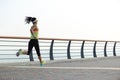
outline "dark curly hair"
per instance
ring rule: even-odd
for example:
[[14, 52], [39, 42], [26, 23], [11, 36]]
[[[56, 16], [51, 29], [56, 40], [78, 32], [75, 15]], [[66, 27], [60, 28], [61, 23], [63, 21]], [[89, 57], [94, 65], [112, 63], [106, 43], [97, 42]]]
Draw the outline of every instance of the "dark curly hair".
[[33, 24], [38, 20], [34, 17], [26, 17], [25, 20], [25, 21], [28, 25], [31, 21]]

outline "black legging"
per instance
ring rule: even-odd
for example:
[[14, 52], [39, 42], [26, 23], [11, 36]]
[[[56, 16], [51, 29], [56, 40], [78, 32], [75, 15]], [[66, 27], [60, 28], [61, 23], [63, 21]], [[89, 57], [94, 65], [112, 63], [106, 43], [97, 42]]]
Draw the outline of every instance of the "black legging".
[[38, 56], [40, 56], [40, 52], [38, 39], [32, 39], [29, 41], [28, 48], [28, 56], [31, 52], [33, 47], [35, 47], [35, 49], [37, 53]]

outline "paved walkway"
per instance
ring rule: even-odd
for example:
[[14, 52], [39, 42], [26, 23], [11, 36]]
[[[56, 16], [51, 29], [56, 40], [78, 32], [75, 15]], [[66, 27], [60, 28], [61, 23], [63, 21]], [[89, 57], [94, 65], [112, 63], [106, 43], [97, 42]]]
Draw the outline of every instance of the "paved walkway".
[[83, 59], [66, 60], [60, 61], [50, 61], [45, 65], [42, 67], [39, 66], [38, 62], [19, 63], [9, 64], [0, 64], [0, 80], [120, 80], [120, 57], [111, 57], [107, 58], [101, 58]]

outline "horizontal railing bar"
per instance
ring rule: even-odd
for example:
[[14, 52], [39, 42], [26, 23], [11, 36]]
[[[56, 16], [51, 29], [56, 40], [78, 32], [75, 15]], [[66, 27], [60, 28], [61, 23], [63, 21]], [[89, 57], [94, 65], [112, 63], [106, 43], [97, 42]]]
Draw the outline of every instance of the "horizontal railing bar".
[[61, 43], [59, 44], [64, 43], [69, 43], [67, 42], [53, 42], [55, 43], [59, 43], [57, 44]]
[[[68, 39], [56, 38], [38, 38], [41, 40], [56, 40], [69, 41], [69, 40], [74, 41], [87, 41], [96, 42], [94, 41], [101, 42], [107, 42], [105, 41], [110, 42], [120, 42], [120, 41], [116, 41], [108, 40], [94, 40], [82, 39]], [[0, 36], [0, 38], [11, 39], [31, 39], [28, 37], [23, 37], [11, 36]]]
[[77, 42], [71, 42], [71, 44], [82, 44], [82, 40], [81, 42], [80, 40], [81, 43]]
[[27, 59], [28, 60], [30, 58], [0, 58], [0, 60], [12, 60], [23, 59]]
[[5, 54], [1, 53], [3, 54], [0, 54], [1, 55], [16, 55], [12, 53], [13, 54], [7, 54], [9, 53]]
[[28, 47], [24, 45], [0, 45], [1, 46], [2, 46], [9, 47], [7, 46], [14, 47]]
[[40, 45], [40, 47], [51, 47], [49, 46], [44, 46]]
[[71, 51], [70, 50], [71, 54], [77, 54], [82, 52], [78, 51], [80, 52], [76, 51]]
[[56, 47], [68, 47], [66, 46], [53, 46]]
[[[18, 49], [0, 49], [0, 52], [3, 51], [18, 51]], [[0, 55], [1, 55], [2, 54], [0, 54]]]
[[[20, 46], [26, 47], [29, 45], [24, 46], [26, 45], [10, 45], [6, 44], [8, 45], [0, 45], [1, 46], [19, 46], [22, 47]], [[53, 46], [56, 47], [68, 47], [66, 45], [64, 46]], [[40, 47], [51, 47], [49, 46], [44, 46], [40, 45]], [[114, 46], [112, 46], [107, 46], [107, 48], [110, 48]], [[81, 47], [79, 46], [70, 46], [73, 47]], [[83, 46], [86, 47], [94, 47], [92, 46]], [[95, 46], [98, 47], [105, 47], [103, 46]], [[117, 45], [116, 47], [118, 47]], [[120, 46], [119, 45], [119, 47], [120, 47]]]
[[21, 40], [17, 41], [13, 40], [15, 41], [11, 40], [0, 40], [0, 42], [23, 42], [21, 43], [25, 42], [29, 42], [27, 41], [19, 41]]
[[61, 58], [65, 57], [66, 59], [66, 56], [56, 56], [53, 58], [58, 58], [63, 57]]

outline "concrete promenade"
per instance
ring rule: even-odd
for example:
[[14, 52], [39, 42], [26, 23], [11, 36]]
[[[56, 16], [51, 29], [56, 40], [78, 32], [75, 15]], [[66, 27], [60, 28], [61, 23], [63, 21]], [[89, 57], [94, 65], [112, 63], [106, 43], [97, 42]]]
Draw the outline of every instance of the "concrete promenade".
[[108, 57], [104, 58], [97, 58], [85, 59], [61, 60], [49, 61], [42, 67], [39, 66], [38, 62], [23, 62], [7, 64], [0, 64], [0, 80], [120, 80], [120, 57]]

